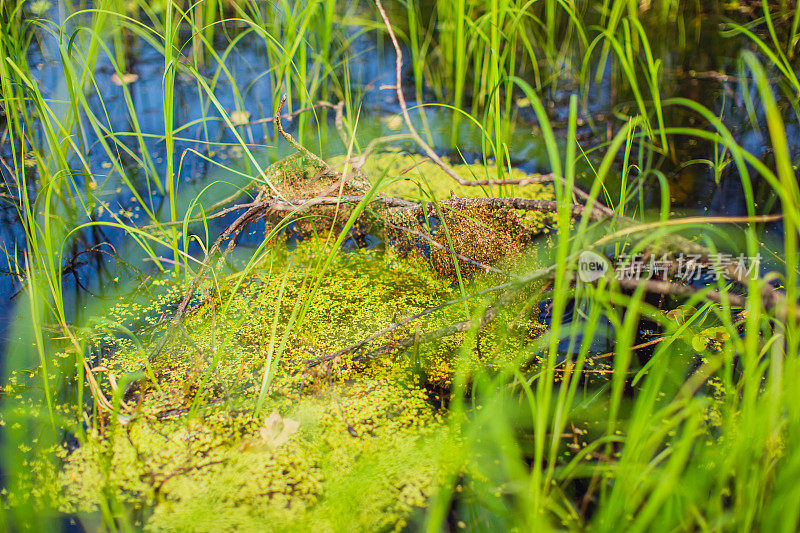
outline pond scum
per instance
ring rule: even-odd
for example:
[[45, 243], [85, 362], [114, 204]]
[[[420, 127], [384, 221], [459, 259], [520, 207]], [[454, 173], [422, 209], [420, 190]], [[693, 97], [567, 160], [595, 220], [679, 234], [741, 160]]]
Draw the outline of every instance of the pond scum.
[[[53, 508], [92, 524], [106, 504], [123, 506], [131, 528], [159, 531], [261, 531], [267, 523], [272, 530], [398, 530], [420, 522], [440, 486], [454, 479], [456, 506], [490, 490], [496, 505], [504, 505], [507, 484], [492, 482], [486, 457], [465, 444], [458, 418], [470, 415], [450, 412], [455, 375], [472, 376], [501, 374], [512, 369], [534, 376], [544, 370], [540, 338], [547, 328], [540, 320], [544, 282], [528, 283], [495, 300], [474, 297], [506, 286], [508, 270], [523, 279], [546, 263], [554, 214], [479, 209], [451, 210], [444, 217], [449, 239], [428, 224], [427, 231], [442, 250], [400, 229], [425, 229], [425, 219], [388, 213], [383, 231], [375, 219], [370, 227], [386, 242], [383, 246], [334, 251], [324, 231], [314, 231], [314, 219], [330, 226], [328, 207], [306, 223], [273, 237], [260, 261], [233, 275], [219, 275], [205, 282], [169, 343], [160, 346], [184, 287], [168, 277], [151, 281], [148, 291], [108, 309], [107, 315], [86, 332], [97, 358], [95, 368], [107, 397], [123, 400], [128, 409], [86, 417], [86, 438], [79, 446], [71, 442], [37, 451], [26, 447], [27, 484], [5, 495], [11, 508], [24, 503]], [[385, 189], [397, 197], [417, 198], [420, 180], [407, 180], [407, 169], [417, 167], [432, 199], [469, 191], [450, 184], [441, 171], [418, 156], [392, 151], [376, 156], [365, 171], [397, 179]], [[575, 415], [556, 462], [563, 466], [609, 459], [601, 451], [587, 452], [586, 445], [605, 431], [603, 422], [587, 411], [585, 419]], [[312, 173], [297, 169], [295, 158], [271, 166], [272, 176], [282, 193], [319, 188]], [[593, 354], [584, 361], [582, 388], [600, 394], [612, 375], [607, 355]], [[41, 378], [35, 373], [13, 372], [3, 392], [18, 398]], [[551, 185], [539, 184], [509, 191], [524, 198], [553, 200]], [[471, 341], [465, 321], [474, 310], [495, 311]], [[713, 352], [727, 338], [709, 330], [698, 334]], [[452, 251], [491, 263], [493, 272], [453, 258]], [[710, 428], [719, 423], [718, 402], [711, 402], [704, 413]], [[720, 398], [724, 391], [716, 378], [705, 385], [711, 398]], [[372, 335], [415, 314], [425, 315], [372, 339]], [[555, 382], [575, 364], [567, 358], [556, 364]], [[476, 164], [453, 167], [464, 176], [484, 168]], [[330, 257], [324, 278], [315, 286], [319, 263]], [[74, 416], [74, 406], [56, 406], [64, 417]], [[135, 376], [132, 382], [117, 383], [117, 376]], [[520, 396], [503, 409], [518, 410]], [[518, 432], [532, 430], [517, 418]], [[466, 527], [458, 515], [453, 515], [456, 527]], [[695, 311], [679, 307], [671, 316]], [[457, 279], [455, 263], [466, 277]], [[471, 312], [460, 304], [471, 299]], [[576, 526], [568, 517], [561, 525]], [[514, 169], [514, 178], [528, 176]], [[60, 467], [48, 458], [60, 457]]]
[[[148, 347], [119, 332], [137, 332], [142, 338], [161, 336], [181, 288], [168, 280], [152, 282], [159, 297], [118, 303], [93, 330], [92, 343], [102, 354], [95, 369], [108, 377], [104, 390], [110, 397], [124, 392], [114, 376], [144, 374], [126, 387], [123, 398], [133, 410], [104, 416], [79, 448], [56, 450], [65, 462], [60, 472], [33, 458], [30, 496], [70, 514], [94, 513], [109, 499], [125, 505], [136, 518], [133, 527], [181, 531], [260, 530], [266, 522], [274, 529], [402, 529], [428, 501], [434, 490], [448, 477], [463, 476], [466, 484], [478, 458], [457, 454], [459, 437], [445, 421], [456, 364], [477, 368], [501, 368], [513, 363], [536, 367], [532, 343], [543, 331], [534, 284], [505, 305], [484, 329], [467, 360], [458, 355], [464, 331], [427, 343], [420, 332], [436, 331], [464, 319], [464, 307], [451, 304], [366, 345], [357, 357], [338, 357], [309, 368], [309, 361], [331, 354], [424, 309], [460, 299], [450, 258], [441, 258], [409, 240], [390, 240], [387, 249], [358, 249], [334, 254], [323, 282], [313, 291], [314, 265], [327, 255], [325, 236], [307, 236], [292, 252], [277, 237], [269, 255], [245, 277], [232, 276], [206, 286], [181, 325], [182, 333], [153, 356]], [[521, 271], [535, 267], [514, 256], [534, 235], [544, 236], [549, 215], [508, 215], [514, 223], [527, 219], [528, 234], [509, 250], [511, 240], [493, 248], [484, 243], [483, 259]], [[448, 216], [468, 221], [450, 225], [455, 248], [460, 244], [459, 230], [480, 228], [496, 236], [499, 215], [473, 211]], [[393, 152], [385, 156], [389, 176], [420, 162], [418, 158]], [[498, 274], [481, 272], [470, 280], [470, 294], [498, 284]], [[553, 195], [545, 185], [525, 189], [527, 195], [549, 200]], [[25, 385], [15, 378], [6, 387], [6, 395]], [[269, 379], [267, 396], [259, 403], [261, 384]], [[395, 183], [393, 193], [401, 196], [412, 192]], [[400, 341], [410, 337], [416, 341], [406, 349]], [[439, 183], [435, 171], [427, 175], [431, 183]]]

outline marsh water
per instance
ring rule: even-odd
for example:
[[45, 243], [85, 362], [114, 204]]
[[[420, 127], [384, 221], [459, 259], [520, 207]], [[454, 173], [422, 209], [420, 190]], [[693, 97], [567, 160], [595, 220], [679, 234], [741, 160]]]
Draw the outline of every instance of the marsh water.
[[[755, 90], [741, 73], [740, 50], [751, 47], [743, 36], [727, 36], [720, 31], [727, 14], [718, 14], [718, 18], [696, 17], [680, 38], [666, 34], [656, 26], [648, 27], [655, 55], [662, 60], [661, 98], [683, 96], [705, 105], [724, 122], [740, 145], [765, 161], [770, 162], [769, 141], [762, 109], [756, 102], [749, 113], [745, 101]], [[179, 168], [179, 212], [211, 183], [218, 182], [203, 193], [202, 202], [211, 205], [248, 181], [241, 174], [254, 174], [233, 133], [219, 117], [218, 111], [199, 93], [195, 80], [177, 76], [175, 90], [174, 125], [183, 127], [174, 146]], [[65, 302], [77, 318], [89, 298], [115, 298], [158, 270], [155, 262], [143, 263], [141, 249], [128, 245], [124, 232], [96, 226], [81, 232], [63, 262]], [[285, 142], [276, 140], [270, 119], [275, 109], [275, 93], [265, 73], [270, 67], [263, 41], [247, 38], [240, 40], [224, 60], [228, 71], [222, 73], [214, 94], [226, 111], [246, 112], [238, 130], [261, 162], [270, 163], [292, 152]], [[673, 210], [679, 214], [745, 215], [745, 201], [734, 165], [728, 165], [719, 175], [706, 163], [715, 147], [688, 139], [687, 143], [676, 142], [672, 152], [654, 163], [668, 179]], [[356, 137], [362, 148], [372, 138], [397, 132], [398, 105], [393, 91], [380, 88], [394, 82], [395, 57], [383, 36], [370, 31], [355, 36], [348, 47], [349, 90], [359, 115]], [[587, 149], [606, 141], [609, 132], [624, 124], [631, 99], [608, 71], [599, 81], [591, 79], [582, 91], [575, 77], [568, 74], [546, 86], [541, 96], [555, 126], [565, 124], [571, 94], [582, 94], [580, 141]], [[143, 39], [127, 42], [128, 88], [148, 153], [159, 170], [165, 172], [163, 73], [165, 58]], [[0, 280], [0, 340], [5, 340], [14, 318], [14, 307], [22, 286], [13, 263], [23, 264], [24, 236], [16, 207], [15, 178], [4, 165], [0, 172], [5, 183], [0, 214], [0, 241], [5, 251]], [[115, 173], [93, 131], [82, 131], [82, 140], [93, 176], [80, 175], [75, 165], [76, 179], [94, 181], [107, 205], [135, 224], [148, 224]], [[482, 149], [480, 134], [463, 120], [457, 137], [458, 152], [452, 149], [452, 111], [436, 105], [434, 90], [428, 88], [423, 92], [427, 127], [433, 146], [453, 158], [479, 162]], [[513, 118], [514, 132], [509, 150], [511, 164], [530, 172], [549, 172], [545, 149], [534, 112], [521, 97], [516, 99]], [[96, 90], [91, 91], [90, 103], [97, 116], [105, 116], [110, 132], [131, 131], [131, 123], [122, 88], [109, 59], [102, 55], [95, 70]], [[55, 37], [41, 39], [45, 46], [31, 46], [27, 60], [45, 97], [52, 100], [54, 111], [67, 96]], [[348, 149], [336, 137], [332, 112], [320, 107], [301, 137], [307, 147], [325, 157], [342, 154]], [[135, 159], [122, 151], [118, 157], [138, 189], [153, 191]], [[787, 117], [788, 140], [794, 153], [800, 145], [800, 126]], [[770, 225], [764, 245], [774, 248], [780, 239], [781, 223]], [[693, 125], [691, 114], [672, 110], [667, 123]], [[409, 104], [416, 105], [410, 63], [407, 59], [405, 73]], [[152, 210], [167, 217], [164, 195], [151, 194]], [[660, 200], [654, 189], [642, 191], [644, 208], [656, 207]], [[76, 220], [112, 220], [107, 211], [94, 208], [91, 217], [75, 214]], [[44, 14], [58, 27], [64, 15], [56, 5]], [[586, 160], [580, 182], [587, 188], [593, 178]], [[212, 235], [232, 220], [228, 217], [214, 220]], [[0, 145], [0, 155], [8, 161], [12, 157], [10, 144]], [[142, 150], [132, 136], [129, 148], [136, 155]], [[256, 243], [262, 232], [257, 231], [242, 242]], [[287, 121], [287, 129], [297, 134], [296, 120]], [[211, 78], [218, 71], [210, 66], [202, 74]], [[201, 250], [194, 245], [189, 251], [199, 257]], [[408, 150], [417, 150], [409, 143], [399, 145]], [[597, 163], [590, 152], [588, 162]]]

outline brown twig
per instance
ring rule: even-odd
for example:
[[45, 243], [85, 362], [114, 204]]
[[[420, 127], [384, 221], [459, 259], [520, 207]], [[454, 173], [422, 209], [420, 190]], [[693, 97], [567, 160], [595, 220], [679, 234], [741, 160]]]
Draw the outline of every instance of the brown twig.
[[[290, 113], [281, 114], [279, 119], [291, 120], [299, 115], [317, 108], [326, 108], [335, 110], [343, 103], [337, 104], [333, 104], [324, 100]], [[247, 122], [241, 125], [253, 125], [262, 124], [274, 121], [274, 117], [272, 118], [263, 118]]]
[[[632, 346], [631, 346], [630, 350], [633, 351], [644, 348], [652, 346], [661, 342], [667, 339], [669, 337], [659, 337], [652, 340], [648, 341]], [[605, 358], [612, 357], [617, 353], [613, 351], [591, 357], [592, 360], [602, 359]]]
[[[383, 20], [396, 54], [395, 71], [396, 80], [394, 86], [382, 86], [381, 89], [391, 89], [395, 90], [405, 124], [414, 140], [428, 157], [436, 164], [451, 178], [460, 184], [466, 186], [511, 185], [523, 186], [535, 183], [541, 183], [543, 179], [542, 175], [530, 178], [496, 180], [498, 179], [472, 180], [465, 180], [446, 163], [421, 136], [413, 125], [403, 93], [402, 80], [403, 54], [398, 41], [385, 10], [380, 0], [374, 1]], [[553, 179], [554, 175], [549, 179]]]
[[[699, 288], [661, 280], [644, 280], [632, 278], [624, 278], [617, 281], [622, 288], [633, 291], [643, 286], [647, 293], [687, 297], [703, 292], [703, 297], [715, 303], [721, 303], [727, 300], [731, 306], [746, 308], [747, 296], [728, 292], [723, 293], [715, 289], [707, 291], [703, 288]], [[785, 299], [775, 291], [761, 293], [762, 304], [768, 310], [774, 310], [778, 319], [785, 319], [786, 313]], [[796, 315], [800, 321], [800, 310], [796, 310]]]
[[278, 109], [273, 120], [276, 131], [297, 151], [305, 155], [318, 164], [323, 167], [330, 168], [328, 164], [318, 156], [303, 146], [282, 128], [281, 121], [281, 114], [285, 103], [287, 99], [287, 95], [283, 94], [280, 101]]
[[[186, 222], [191, 223], [205, 221], [209, 221], [243, 209], [250, 208], [254, 206], [257, 202], [251, 202], [244, 204], [237, 204], [220, 210], [212, 215], [190, 219]], [[168, 227], [174, 225], [183, 225], [185, 221], [176, 221], [150, 225], [139, 227], [143, 230], [148, 230], [160, 227]]]

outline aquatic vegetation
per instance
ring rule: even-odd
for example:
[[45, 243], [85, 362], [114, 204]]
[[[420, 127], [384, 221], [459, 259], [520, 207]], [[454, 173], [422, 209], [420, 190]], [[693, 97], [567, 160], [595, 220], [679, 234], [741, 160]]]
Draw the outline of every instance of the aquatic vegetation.
[[[0, 228], [4, 265], [0, 295], [13, 298], [0, 317], [9, 317], [0, 398], [3, 480], [0, 490], [0, 528], [56, 530], [64, 518], [102, 530], [297, 530], [484, 529], [657, 530], [797, 529], [800, 428], [798, 274], [798, 42], [800, 19], [795, 2], [576, 1], [302, 2], [248, 0], [63, 2], [0, 1]], [[623, 259], [639, 253], [646, 264], [635, 279], [618, 275]], [[741, 255], [754, 265], [752, 278], [718, 263]], [[703, 276], [679, 277], [675, 266], [682, 252]], [[586, 279], [585, 251], [597, 260]]]
[[[325, 368], [306, 368], [308, 360], [332, 352], [397, 320], [454, 296], [451, 280], [439, 277], [419, 263], [364, 250], [336, 257], [328, 280], [314, 297], [303, 320], [289, 334], [287, 348], [277, 365], [267, 401], [259, 416], [252, 409], [262, 375], [269, 370], [269, 348], [284, 331], [272, 329], [273, 315], [286, 315], [305, 289], [306, 265], [320, 250], [320, 242], [309, 241], [258, 270], [233, 294], [222, 291], [187, 317], [184, 327], [193, 334], [165, 347], [148, 371], [156, 380], [142, 379], [125, 397], [136, 404], [135, 414], [112, 417], [66, 458], [63, 471], [59, 474], [60, 508], [66, 512], [96, 510], [108, 490], [115, 492], [117, 500], [140, 512], [142, 527], [163, 530], [221, 530], [257, 529], [267, 521], [278, 529], [321, 527], [327, 529], [346, 525], [367, 529], [400, 528], [410, 519], [414, 510], [425, 506], [441, 480], [463, 470], [465, 466], [445, 443], [451, 430], [429, 396], [434, 386], [448, 396], [459, 340], [416, 347], [413, 359], [407, 350], [395, 350], [361, 362], [340, 358]], [[119, 341], [100, 362], [110, 375], [125, 375], [145, 366], [145, 351]], [[481, 340], [481, 352], [493, 355], [495, 343], [507, 340], [490, 330]], [[520, 335], [520, 342], [503, 347], [504, 356], [518, 359], [520, 346], [531, 336]], [[427, 330], [451, 319], [447, 312], [421, 324]], [[293, 431], [278, 439], [284, 424], [293, 423]], [[271, 434], [263, 429], [271, 423], [282, 428]], [[520, 325], [537, 328], [525, 314]], [[113, 313], [121, 320], [127, 315], [122, 306]], [[478, 364], [501, 364], [495, 356]], [[107, 335], [98, 337], [97, 342], [115, 342]], [[391, 347], [391, 337], [375, 344]], [[406, 327], [396, 335], [410, 333]]]

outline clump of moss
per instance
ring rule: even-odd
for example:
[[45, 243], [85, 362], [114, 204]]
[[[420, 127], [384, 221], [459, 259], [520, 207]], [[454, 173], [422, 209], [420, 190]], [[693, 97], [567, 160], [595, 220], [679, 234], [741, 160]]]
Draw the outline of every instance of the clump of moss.
[[[479, 272], [482, 265], [492, 265], [503, 259], [519, 257], [536, 235], [547, 233], [555, 221], [553, 214], [507, 207], [488, 207], [480, 204], [446, 205], [451, 197], [482, 197], [491, 195], [541, 200], [555, 200], [551, 185], [541, 183], [524, 186], [482, 187], [465, 186], [456, 182], [440, 168], [422, 156], [389, 150], [368, 160], [364, 170], [371, 176], [382, 176], [387, 185], [381, 189], [387, 195], [425, 201], [445, 201], [440, 210], [416, 208], [392, 208], [386, 215], [388, 245], [402, 255], [411, 254], [426, 259], [439, 274], [450, 277], [455, 276], [456, 262], [461, 273]], [[460, 164], [452, 167], [463, 179], [472, 181], [496, 176], [496, 169], [492, 166]], [[514, 168], [505, 179], [524, 179], [532, 176]]]
[[491, 209], [476, 204], [456, 210], [447, 209], [433, 218], [433, 224], [422, 224], [418, 221], [420, 213], [397, 210], [390, 214], [389, 244], [399, 253], [416, 255], [426, 258], [440, 275], [454, 277], [457, 263], [461, 273], [472, 273], [482, 270], [482, 265], [493, 265], [500, 260], [519, 256], [531, 241], [534, 234], [541, 230], [527, 224], [519, 212], [513, 209]]

